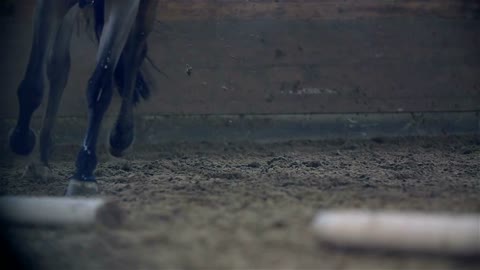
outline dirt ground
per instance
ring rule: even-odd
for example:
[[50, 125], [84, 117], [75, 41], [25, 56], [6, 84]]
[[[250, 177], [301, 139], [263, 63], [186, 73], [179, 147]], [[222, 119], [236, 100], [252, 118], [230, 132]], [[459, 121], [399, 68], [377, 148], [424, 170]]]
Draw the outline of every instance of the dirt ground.
[[[322, 208], [365, 208], [465, 212], [480, 212], [480, 137], [443, 137], [356, 141], [296, 142], [268, 144], [173, 144], [133, 149], [127, 160], [114, 159], [102, 153], [97, 174], [102, 194], [118, 199], [128, 212], [127, 224], [117, 229], [109, 229], [99, 226], [89, 229], [46, 229], [10, 228], [5, 231], [19, 248], [24, 260], [42, 269], [221, 269], [227, 268], [366, 269], [479, 269], [480, 260], [426, 255], [400, 254], [377, 251], [356, 251], [337, 249], [323, 245], [316, 240], [309, 227], [315, 212]], [[1, 194], [62, 195], [68, 179], [73, 169], [76, 147], [57, 147], [52, 167], [55, 175], [51, 181], [45, 182], [29, 177], [22, 178], [23, 164], [4, 153], [1, 164]]]

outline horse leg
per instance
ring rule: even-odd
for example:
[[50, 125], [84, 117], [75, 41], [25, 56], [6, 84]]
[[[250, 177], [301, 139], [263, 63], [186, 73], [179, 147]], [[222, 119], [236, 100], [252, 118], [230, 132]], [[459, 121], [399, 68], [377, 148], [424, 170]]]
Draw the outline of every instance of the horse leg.
[[102, 119], [111, 101], [113, 90], [113, 73], [116, 67], [117, 63], [136, 18], [140, 0], [105, 0], [105, 6], [106, 18], [107, 20], [103, 29], [96, 61], [96, 67], [87, 87], [88, 115], [89, 125], [83, 143], [82, 147], [78, 154], [76, 162], [76, 170], [73, 176], [70, 180], [66, 193], [67, 196], [86, 195], [92, 195], [98, 193], [98, 188], [95, 180], [94, 173], [97, 164], [96, 147]]
[[146, 55], [147, 38], [153, 29], [158, 1], [142, 1], [139, 8], [136, 22], [130, 34], [122, 54], [121, 66], [116, 67], [123, 69], [123, 85], [124, 89], [120, 91], [122, 94], [122, 102], [119, 114], [116, 122], [110, 134], [109, 140], [110, 146], [110, 152], [113, 156], [120, 157], [124, 151], [131, 145], [134, 139], [134, 117], [133, 112], [135, 83], [136, 85], [138, 71]]
[[33, 35], [33, 40], [27, 69], [23, 79], [19, 86], [17, 93], [19, 104], [19, 114], [17, 123], [10, 135], [10, 147], [12, 151], [20, 155], [29, 155], [33, 150], [35, 146], [35, 135], [33, 131], [30, 127], [31, 118], [36, 109], [40, 106], [43, 96], [45, 66], [46, 58], [50, 50], [53, 36], [57, 31], [63, 18], [71, 7], [74, 5], [75, 1], [53, 0], [38, 0], [35, 12]]
[[65, 17], [55, 39], [47, 66], [47, 74], [50, 84], [47, 108], [43, 119], [43, 123], [40, 135], [40, 163], [34, 162], [29, 165], [27, 171], [32, 174], [37, 178], [46, 179], [50, 177], [50, 168], [48, 163], [52, 148], [52, 130], [54, 129], [60, 101], [66, 85], [67, 84], [70, 67], [70, 43], [72, 35], [74, 22], [78, 9], [70, 11]]

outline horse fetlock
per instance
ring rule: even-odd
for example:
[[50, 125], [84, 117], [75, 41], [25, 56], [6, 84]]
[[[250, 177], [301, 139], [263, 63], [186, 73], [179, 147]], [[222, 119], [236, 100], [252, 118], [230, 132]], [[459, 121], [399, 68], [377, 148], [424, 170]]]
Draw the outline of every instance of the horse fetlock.
[[17, 127], [11, 131], [9, 141], [9, 145], [11, 150], [16, 154], [26, 156], [30, 154], [33, 150], [35, 148], [36, 136], [33, 130], [29, 128], [23, 129]]
[[97, 159], [95, 151], [91, 150], [84, 146], [79, 152], [77, 157], [76, 164], [76, 171], [72, 179], [76, 179], [80, 181], [95, 181], [94, 171], [96, 167], [97, 163]]
[[43, 95], [43, 79], [30, 79], [28, 80], [23, 80], [19, 86], [17, 94], [21, 109], [30, 111], [32, 112], [39, 107], [42, 101]]
[[134, 130], [133, 125], [122, 126], [117, 124], [114, 128], [110, 134], [109, 142], [110, 144], [110, 152], [113, 156], [118, 157], [122, 156], [123, 152], [132, 145], [134, 138]]
[[42, 162], [48, 165], [49, 158], [53, 151], [53, 141], [50, 136], [40, 136], [40, 158]]

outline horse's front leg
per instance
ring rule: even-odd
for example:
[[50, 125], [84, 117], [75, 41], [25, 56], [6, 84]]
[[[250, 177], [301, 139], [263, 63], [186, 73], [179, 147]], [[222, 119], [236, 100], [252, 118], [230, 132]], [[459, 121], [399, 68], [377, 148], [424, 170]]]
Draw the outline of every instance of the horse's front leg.
[[113, 73], [135, 20], [138, 10], [140, 0], [106, 0], [105, 4], [106, 18], [106, 23], [104, 27], [100, 41], [96, 67], [87, 87], [87, 96], [89, 116], [89, 120], [88, 129], [81, 148], [78, 154], [76, 162], [76, 171], [69, 183], [66, 194], [70, 196], [95, 194], [99, 191], [93, 174], [97, 164], [96, 149], [98, 137], [100, 130], [103, 117], [111, 101], [113, 89]]
[[55, 0], [38, 0], [35, 12], [33, 30], [33, 38], [29, 60], [26, 72], [22, 81], [19, 86], [17, 93], [19, 104], [19, 113], [16, 125], [10, 135], [10, 147], [12, 151], [20, 155], [29, 155], [33, 150], [35, 146], [35, 134], [30, 128], [30, 124], [32, 116], [36, 109], [40, 106], [43, 97], [44, 87], [45, 63], [50, 50], [53, 38], [59, 27], [63, 18], [71, 7], [75, 4], [75, 1]]

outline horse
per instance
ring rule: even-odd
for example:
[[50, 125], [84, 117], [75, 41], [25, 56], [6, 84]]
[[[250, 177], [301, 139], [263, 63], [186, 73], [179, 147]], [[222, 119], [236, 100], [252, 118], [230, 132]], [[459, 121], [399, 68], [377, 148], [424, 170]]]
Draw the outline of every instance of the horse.
[[12, 151], [19, 155], [28, 156], [33, 152], [36, 142], [36, 136], [30, 125], [32, 115], [42, 102], [44, 91], [44, 80], [45, 74], [49, 81], [48, 101], [39, 137], [39, 164], [48, 170], [53, 143], [52, 136], [60, 101], [68, 79], [71, 64], [70, 49], [73, 27], [79, 12], [92, 11], [94, 31], [98, 40], [98, 50], [96, 56], [96, 66], [88, 82], [86, 93], [88, 108], [88, 126], [75, 163], [75, 171], [69, 181], [65, 195], [70, 196], [86, 196], [98, 194], [98, 187], [94, 174], [97, 164], [96, 147], [102, 120], [112, 98], [113, 90], [116, 84], [122, 100], [120, 111], [109, 136], [110, 153], [115, 156], [120, 156], [132, 144], [134, 137], [134, 125], [133, 106], [142, 99], [147, 99], [150, 94], [150, 89], [144, 78], [140, 68], [147, 54], [147, 39], [154, 27], [158, 0], [37, 0], [33, 25], [33, 41], [26, 71], [17, 91], [19, 112], [16, 124], [9, 137], [9, 144]]

